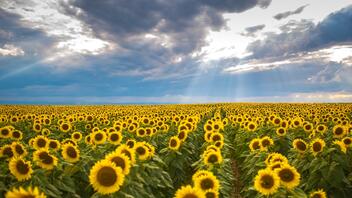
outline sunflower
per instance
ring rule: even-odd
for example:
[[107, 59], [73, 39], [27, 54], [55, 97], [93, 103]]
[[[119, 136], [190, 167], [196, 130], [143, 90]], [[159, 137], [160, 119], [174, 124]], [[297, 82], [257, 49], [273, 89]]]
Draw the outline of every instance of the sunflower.
[[214, 145], [219, 148], [221, 149], [224, 145], [224, 141], [219, 140], [215, 142], [214, 141]]
[[176, 192], [174, 198], [206, 198], [204, 192], [203, 193], [200, 189], [194, 188], [193, 188], [189, 185], [185, 186], [183, 186], [179, 189]]
[[280, 177], [280, 183], [288, 189], [292, 189], [299, 185], [300, 181], [300, 175], [295, 168], [287, 164], [284, 164], [279, 168], [275, 170], [276, 174]]
[[275, 117], [275, 119], [274, 117], [272, 121], [275, 126], [279, 126], [281, 124], [282, 120], [280, 117]]
[[177, 136], [174, 136], [170, 138], [169, 143], [169, 149], [177, 151], [175, 150], [178, 150], [181, 144], [181, 142], [178, 138]]
[[284, 165], [286, 164], [280, 161], [277, 162], [271, 163], [267, 168], [273, 171], [276, 169], [280, 168]]
[[11, 145], [14, 156], [19, 157], [23, 157], [27, 155], [27, 151], [23, 145], [19, 142], [12, 142], [12, 144]]
[[345, 136], [347, 132], [346, 127], [345, 127], [342, 125], [337, 125], [333, 127], [333, 134], [334, 138], [341, 138]]
[[321, 189], [314, 191], [309, 194], [309, 197], [312, 198], [327, 198], [326, 192]]
[[39, 167], [44, 168], [42, 169], [50, 170], [54, 168], [57, 164], [58, 159], [54, 156], [50, 154], [49, 153], [47, 150], [42, 149], [35, 151], [33, 154], [33, 159]]
[[342, 139], [342, 141], [345, 145], [347, 147], [351, 146], [352, 142], [352, 138], [350, 137], [346, 137]]
[[31, 163], [30, 161], [26, 161], [19, 157], [13, 157], [9, 162], [9, 169], [12, 175], [14, 175], [18, 181], [22, 181], [30, 179], [33, 172], [32, 168], [31, 167]]
[[224, 137], [221, 133], [217, 132], [216, 133], [212, 133], [211, 137], [210, 138], [212, 142], [221, 141], [225, 140], [224, 139]]
[[125, 144], [130, 148], [133, 149], [135, 147], [136, 143], [137, 142], [133, 139], [128, 139]]
[[27, 198], [25, 197], [32, 198], [46, 198], [46, 195], [42, 192], [39, 191], [37, 187], [31, 188], [33, 187], [28, 187], [26, 191], [25, 189], [21, 187], [17, 189], [15, 188], [14, 188], [6, 193], [5, 198]]
[[218, 191], [220, 187], [220, 184], [217, 178], [212, 174], [206, 174], [208, 175], [203, 175], [199, 176], [194, 180], [193, 180], [195, 188], [201, 189], [203, 191], [209, 190], [213, 190]]
[[5, 157], [10, 158], [14, 156], [14, 154], [13, 149], [11, 145], [5, 145], [1, 147], [0, 148], [0, 157]]
[[274, 145], [274, 143], [273, 139], [268, 136], [265, 136], [260, 139], [260, 143], [263, 148], [266, 148], [270, 146]]
[[138, 137], [142, 137], [146, 136], [146, 130], [144, 128], [141, 128], [137, 129], [136, 133]]
[[80, 156], [80, 152], [78, 148], [75, 146], [69, 143], [62, 145], [62, 151], [61, 153], [63, 157], [67, 162], [74, 163], [78, 161], [79, 161]]
[[92, 142], [95, 144], [104, 144], [106, 140], [107, 139], [106, 134], [105, 132], [99, 130], [99, 131], [94, 132], [92, 135]]
[[147, 148], [143, 142], [137, 142], [134, 148], [135, 151], [138, 156], [138, 158], [142, 161], [146, 160], [148, 159], [150, 155], [149, 155], [150, 153], [148, 147]]
[[259, 170], [257, 175], [254, 180], [254, 188], [259, 192], [264, 195], [270, 195], [276, 193], [280, 185], [280, 179], [278, 175], [274, 172], [267, 169], [261, 169], [263, 170]]
[[49, 141], [48, 138], [42, 135], [39, 135], [34, 138], [33, 146], [36, 150], [43, 149], [47, 149], [49, 145], [49, 143], [48, 145]]
[[72, 129], [72, 127], [71, 123], [67, 122], [62, 122], [59, 127], [60, 131], [67, 133], [68, 132]]
[[130, 159], [124, 154], [120, 153], [116, 152], [109, 153], [111, 154], [106, 155], [105, 159], [112, 162], [118, 167], [120, 167], [125, 175], [128, 175], [130, 171], [131, 165]]
[[322, 134], [326, 132], [327, 128], [325, 125], [321, 124], [320, 124], [316, 127], [316, 131], [317, 131]]
[[276, 129], [276, 134], [279, 136], [285, 136], [287, 132], [287, 129], [283, 127], [280, 127]]
[[135, 163], [135, 150], [128, 147], [127, 145], [123, 144], [119, 146], [116, 150], [117, 153], [125, 154], [130, 160], [132, 165], [133, 164]]
[[71, 134], [71, 139], [76, 142], [79, 142], [82, 138], [82, 134], [79, 132], [77, 131]]
[[45, 128], [39, 133], [44, 136], [49, 136], [51, 132], [50, 131], [49, 129]]
[[311, 132], [314, 128], [313, 129], [313, 124], [309, 123], [305, 123], [307, 124], [303, 125], [303, 128], [305, 132]]
[[[18, 130], [14, 130], [13, 132], [12, 130], [11, 137], [17, 140], [21, 140], [23, 136], [23, 133], [22, 132]], [[1, 132], [0, 135], [1, 137]]]
[[33, 130], [38, 133], [42, 130], [42, 125], [39, 123], [34, 123], [33, 126]]
[[249, 147], [252, 152], [257, 150], [261, 150], [262, 148], [261, 142], [259, 138], [255, 138], [251, 140], [249, 144]]
[[343, 142], [343, 141], [336, 140], [332, 143], [339, 146], [340, 150], [344, 153], [348, 152], [347, 151], [347, 147], [346, 146]]
[[218, 198], [219, 196], [219, 192], [215, 190], [214, 190], [211, 189], [207, 190], [203, 193], [205, 193], [205, 197], [208, 198]]
[[204, 157], [204, 162], [206, 165], [221, 164], [223, 160], [222, 156], [220, 152], [213, 151], [209, 151]]
[[188, 132], [185, 130], [183, 130], [179, 132], [177, 136], [180, 141], [185, 141], [186, 140], [188, 136]]
[[92, 139], [91, 134], [87, 134], [89, 135], [85, 136], [85, 143], [88, 144], [92, 144]]
[[304, 153], [307, 149], [308, 148], [307, 144], [304, 140], [300, 139], [295, 139], [293, 142], [293, 147], [298, 151], [302, 153]]
[[125, 175], [122, 173], [122, 169], [120, 167], [116, 167], [111, 161], [106, 160], [102, 160], [98, 162], [94, 164], [94, 165], [90, 170], [89, 179], [90, 183], [96, 191], [102, 194], [110, 194], [119, 191], [121, 185], [123, 184]]
[[209, 132], [213, 132], [213, 128], [212, 124], [205, 124], [203, 128], [206, 133]]
[[251, 132], [255, 131], [257, 128], [258, 127], [256, 123], [254, 122], [249, 122], [247, 126], [247, 130]]
[[318, 138], [314, 139], [311, 143], [311, 151], [312, 151], [314, 156], [315, 156], [322, 151], [325, 146], [325, 144], [324, 140], [320, 139], [321, 138]]
[[59, 149], [61, 145], [59, 141], [57, 140], [51, 140], [53, 139], [49, 140], [49, 149], [58, 150]]
[[111, 144], [118, 145], [121, 143], [122, 139], [122, 134], [119, 132], [112, 132], [108, 134], [108, 140]]
[[268, 166], [273, 163], [278, 162], [284, 163], [288, 163], [288, 159], [286, 157], [279, 153], [270, 153], [267, 157], [265, 161], [265, 164]]
[[9, 127], [3, 127], [1, 128], [0, 129], [0, 138], [10, 138], [11, 136], [11, 131]]
[[194, 182], [198, 177], [208, 175], [213, 175], [213, 173], [207, 170], [198, 170], [197, 172], [193, 174], [192, 179]]

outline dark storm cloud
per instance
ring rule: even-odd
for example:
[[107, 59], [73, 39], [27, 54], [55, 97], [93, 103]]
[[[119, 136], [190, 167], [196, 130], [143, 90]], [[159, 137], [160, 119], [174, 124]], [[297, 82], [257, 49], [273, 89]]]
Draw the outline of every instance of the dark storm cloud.
[[304, 21], [302, 22], [301, 26], [295, 26], [296, 28], [289, 28], [288, 30], [286, 25], [285, 29], [288, 31], [277, 34], [275, 33], [268, 33], [266, 39], [262, 40], [258, 40], [252, 43], [248, 46], [247, 50], [252, 52], [254, 54], [248, 58], [278, 57], [300, 52], [305, 52], [313, 50], [316, 50], [334, 45], [339, 43], [352, 42], [352, 5], [329, 15], [321, 22], [316, 25], [310, 22]]
[[[143, 64], [135, 64], [139, 67], [148, 67], [151, 65], [161, 67], [168, 65], [173, 65], [173, 60], [180, 57], [184, 60], [188, 60], [191, 54], [207, 44], [205, 39], [209, 30], [219, 30], [225, 27], [226, 20], [221, 15], [227, 12], [242, 12], [255, 6], [265, 8], [270, 4], [270, 0], [192, 0], [162, 1], [158, 0], [140, 1], [123, 0], [113, 1], [90, 1], [78, 0], [70, 4], [61, 3], [67, 14], [73, 15], [86, 23], [94, 32], [96, 36], [104, 40], [118, 44], [119, 48], [123, 49], [124, 56], [132, 57], [129, 61], [134, 62], [142, 62], [136, 59], [144, 60]], [[155, 35], [156, 39], [147, 39], [143, 36], [147, 33]], [[162, 45], [160, 38], [165, 38], [167, 45]]]
[[261, 30], [265, 28], [265, 25], [263, 24], [259, 25], [258, 25], [245, 28], [245, 32], [241, 33], [241, 35], [246, 36], [255, 36], [255, 32], [256, 33]]
[[20, 16], [13, 14], [7, 12], [1, 9], [0, 10], [0, 47], [6, 44], [16, 45], [24, 49], [27, 55], [27, 51], [31, 55], [35, 54], [39, 54], [45, 51], [44, 49], [54, 42], [52, 38], [47, 37], [45, 33], [39, 30], [36, 30], [26, 27], [21, 23]]
[[308, 6], [309, 5], [305, 5], [303, 6], [302, 6], [293, 11], [289, 11], [277, 14], [273, 17], [278, 20], [279, 20], [289, 17], [289, 16], [301, 13], [304, 9], [304, 8]]

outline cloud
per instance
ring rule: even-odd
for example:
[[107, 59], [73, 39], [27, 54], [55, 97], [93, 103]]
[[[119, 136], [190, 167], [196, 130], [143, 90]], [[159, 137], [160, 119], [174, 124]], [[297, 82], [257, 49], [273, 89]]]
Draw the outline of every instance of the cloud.
[[289, 16], [301, 13], [304, 9], [304, 8], [308, 6], [308, 4], [303, 6], [302, 6], [293, 11], [288, 11], [281, 13], [276, 14], [274, 17], [276, 20], [279, 20], [289, 17]]
[[263, 24], [260, 25], [252, 26], [245, 28], [245, 32], [241, 33], [242, 36], [251, 36], [251, 37], [255, 36], [255, 32], [256, 33], [259, 31], [264, 29], [265, 27], [265, 25]]
[[288, 28], [287, 24], [283, 29], [287, 31], [279, 33], [268, 33], [266, 38], [262, 40], [258, 40], [248, 45], [247, 50], [253, 54], [247, 58], [249, 59], [254, 58], [258, 59], [268, 57], [281, 57], [296, 53], [306, 52], [345, 43], [352, 42], [352, 6], [349, 6], [329, 15], [321, 22], [316, 25], [310, 22], [302, 21], [301, 25], [294, 25], [294, 28]]
[[0, 56], [22, 56], [24, 55], [24, 51], [20, 48], [10, 44], [6, 44], [1, 48], [0, 46]]

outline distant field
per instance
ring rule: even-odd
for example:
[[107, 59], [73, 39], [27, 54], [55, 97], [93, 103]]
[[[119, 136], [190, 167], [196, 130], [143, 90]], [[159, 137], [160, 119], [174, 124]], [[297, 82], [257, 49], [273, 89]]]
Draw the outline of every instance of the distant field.
[[188, 198], [235, 197], [349, 197], [352, 192], [352, 136], [352, 104], [248, 103], [224, 103], [220, 104], [177, 105], [131, 105], [63, 106], [6, 105], [0, 106], [0, 197], [19, 197], [19, 195], [34, 195], [38, 197], [93, 197], [160, 198], [165, 197]]

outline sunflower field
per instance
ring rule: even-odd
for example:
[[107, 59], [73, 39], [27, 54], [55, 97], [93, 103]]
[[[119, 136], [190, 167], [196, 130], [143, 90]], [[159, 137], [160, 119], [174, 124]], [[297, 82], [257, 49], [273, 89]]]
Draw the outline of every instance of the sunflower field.
[[282, 104], [266, 103], [224, 103], [220, 104], [176, 105], [121, 105], [75, 106], [53, 105], [44, 106], [24, 105], [0, 105], [0, 197], [12, 198], [23, 197], [78, 197], [166, 198], [269, 197], [315, 198], [334, 197], [350, 197], [352, 190], [352, 104], [320, 104], [286, 103]]

